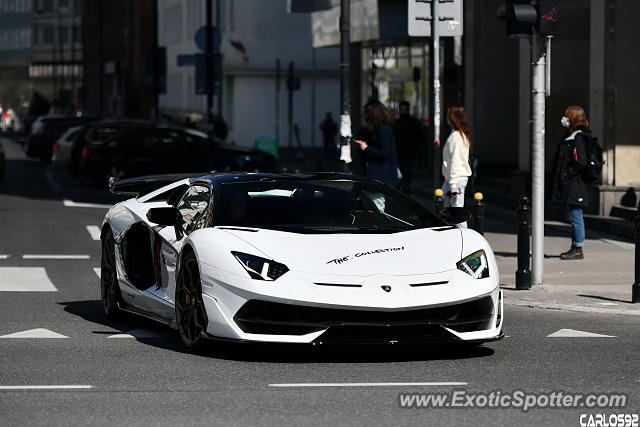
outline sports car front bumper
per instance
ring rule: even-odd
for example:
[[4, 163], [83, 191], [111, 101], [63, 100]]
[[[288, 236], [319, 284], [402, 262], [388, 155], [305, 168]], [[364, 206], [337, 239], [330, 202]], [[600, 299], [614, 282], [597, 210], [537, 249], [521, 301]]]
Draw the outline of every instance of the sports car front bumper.
[[[208, 318], [207, 334], [220, 338], [248, 341], [302, 343], [373, 343], [418, 342], [440, 340], [483, 342], [501, 338], [503, 315], [502, 293], [498, 286], [498, 278], [474, 279], [458, 271], [449, 271], [423, 277], [382, 277], [375, 275], [366, 278], [342, 277], [308, 277], [300, 273], [290, 272], [275, 282], [262, 282], [206, 267], [202, 269], [203, 283], [203, 296]], [[333, 285], [326, 286], [329, 279]]]

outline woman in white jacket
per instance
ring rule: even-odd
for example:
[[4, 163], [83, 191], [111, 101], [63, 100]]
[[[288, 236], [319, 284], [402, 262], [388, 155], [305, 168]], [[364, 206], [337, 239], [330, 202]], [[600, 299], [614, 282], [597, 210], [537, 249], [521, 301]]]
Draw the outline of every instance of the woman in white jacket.
[[471, 145], [470, 133], [464, 108], [460, 106], [449, 106], [447, 113], [447, 119], [449, 124], [453, 130], [447, 139], [443, 151], [442, 173], [445, 179], [442, 190], [446, 196], [445, 201], [445, 207], [464, 207], [464, 200], [465, 190], [468, 180], [472, 173], [469, 163], [469, 156]]

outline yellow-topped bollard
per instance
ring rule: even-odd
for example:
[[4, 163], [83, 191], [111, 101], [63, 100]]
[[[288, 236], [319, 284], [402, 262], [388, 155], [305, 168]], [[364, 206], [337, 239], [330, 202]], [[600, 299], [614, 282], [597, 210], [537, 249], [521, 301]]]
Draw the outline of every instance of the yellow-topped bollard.
[[473, 223], [473, 227], [476, 231], [482, 235], [484, 234], [484, 215], [483, 194], [480, 192], [476, 192], [473, 197], [474, 199], [474, 203], [472, 209]]
[[439, 188], [438, 188], [434, 190], [434, 209], [437, 213], [441, 213], [444, 209], [443, 194], [444, 196], [443, 190]]

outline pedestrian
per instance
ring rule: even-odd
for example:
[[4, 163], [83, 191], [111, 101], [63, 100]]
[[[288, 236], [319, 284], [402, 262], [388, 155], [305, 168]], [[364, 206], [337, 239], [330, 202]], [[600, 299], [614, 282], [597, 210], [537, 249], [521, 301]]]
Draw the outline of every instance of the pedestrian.
[[443, 151], [442, 174], [445, 180], [442, 189], [445, 195], [445, 207], [464, 207], [464, 202], [465, 191], [469, 178], [472, 174], [469, 162], [469, 155], [472, 144], [470, 132], [464, 107], [460, 106], [450, 106], [447, 111], [447, 121], [452, 130], [444, 145]]
[[225, 142], [229, 132], [228, 127], [221, 114], [217, 113], [214, 117], [213, 124], [213, 135], [217, 138]]
[[566, 208], [571, 226], [571, 247], [568, 251], [561, 254], [560, 258], [564, 260], [584, 259], [583, 248], [585, 237], [585, 229], [583, 215], [583, 209], [588, 206], [587, 195], [587, 187], [581, 174], [588, 162], [587, 145], [591, 135], [587, 118], [583, 109], [578, 106], [570, 106], [565, 109], [561, 124], [567, 131], [565, 137], [558, 145], [555, 158], [553, 172], [553, 183], [552, 200], [563, 204]]
[[327, 112], [325, 118], [321, 123], [319, 127], [322, 133], [323, 137], [324, 153], [326, 158], [333, 158], [337, 155], [335, 138], [338, 130], [337, 125], [332, 116], [331, 112]]
[[403, 177], [400, 185], [403, 192], [409, 194], [420, 146], [423, 140], [423, 134], [420, 121], [410, 115], [410, 104], [406, 101], [401, 101], [399, 105], [399, 116], [395, 123], [395, 137], [399, 166]]
[[383, 104], [376, 100], [370, 100], [364, 107], [363, 121], [369, 134], [368, 141], [360, 140], [355, 141], [361, 150], [365, 163], [365, 176], [396, 188], [400, 182], [401, 174], [398, 164], [393, 126], [393, 116]]
[[186, 116], [186, 117], [183, 124], [184, 127], [187, 128], [195, 129], [196, 127], [195, 123], [192, 120], [190, 116]]

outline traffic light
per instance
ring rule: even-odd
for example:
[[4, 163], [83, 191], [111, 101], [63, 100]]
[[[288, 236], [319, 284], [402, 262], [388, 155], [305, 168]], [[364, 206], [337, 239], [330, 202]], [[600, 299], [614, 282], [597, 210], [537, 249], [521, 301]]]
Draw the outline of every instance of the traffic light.
[[558, 17], [557, 4], [557, 0], [508, 0], [498, 8], [497, 14], [499, 18], [505, 20], [507, 24], [507, 35], [513, 37], [525, 37], [531, 35], [534, 28], [539, 34], [546, 35], [554, 35]]

